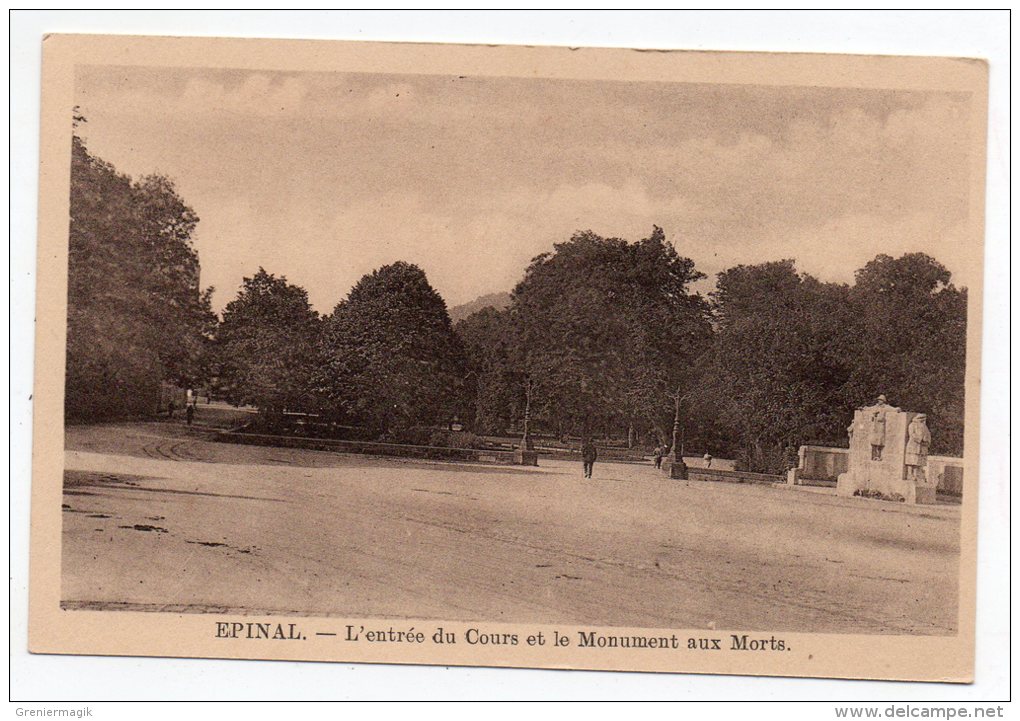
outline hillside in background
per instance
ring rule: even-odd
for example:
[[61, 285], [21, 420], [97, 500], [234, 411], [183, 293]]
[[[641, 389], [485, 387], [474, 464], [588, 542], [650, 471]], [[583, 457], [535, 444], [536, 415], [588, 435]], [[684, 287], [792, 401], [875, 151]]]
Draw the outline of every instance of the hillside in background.
[[511, 301], [510, 293], [504, 292], [498, 292], [484, 295], [470, 302], [450, 308], [449, 313], [452, 322], [455, 323], [466, 318], [472, 314], [487, 307], [492, 307], [500, 310], [508, 307]]

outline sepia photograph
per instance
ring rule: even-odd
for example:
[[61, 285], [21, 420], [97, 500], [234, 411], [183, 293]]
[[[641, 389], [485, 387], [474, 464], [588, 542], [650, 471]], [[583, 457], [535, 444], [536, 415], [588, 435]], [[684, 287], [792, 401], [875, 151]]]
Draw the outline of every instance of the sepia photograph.
[[[207, 652], [153, 642], [153, 654], [395, 660], [405, 647], [428, 647], [434, 663], [554, 666], [560, 645], [570, 666], [747, 672], [770, 654], [776, 674], [965, 679], [973, 663], [973, 583], [980, 334], [986, 65], [971, 60], [759, 55], [367, 44], [57, 36], [48, 40], [61, 77], [43, 90], [54, 203], [66, 213], [50, 297], [59, 326], [40, 328], [40, 356], [50, 355], [54, 403], [35, 419], [59, 446], [52, 448], [44, 511], [54, 530], [46, 558], [46, 618], [142, 626], [158, 619], [196, 629]], [[861, 658], [883, 654], [873, 643], [942, 643], [953, 652], [917, 659], [919, 645], [896, 647], [883, 666], [809, 664], [823, 635], [851, 636]], [[41, 650], [88, 652], [90, 638], [40, 642]], [[739, 658], [711, 666], [712, 650]]]

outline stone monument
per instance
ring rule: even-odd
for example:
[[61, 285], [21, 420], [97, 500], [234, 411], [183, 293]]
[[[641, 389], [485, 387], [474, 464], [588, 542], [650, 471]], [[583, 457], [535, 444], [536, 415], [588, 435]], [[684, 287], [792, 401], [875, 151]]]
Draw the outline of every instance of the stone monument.
[[837, 478], [837, 495], [848, 496], [856, 495], [923, 504], [935, 504], [936, 487], [926, 478], [927, 452], [931, 437], [927, 427], [925, 415], [908, 412], [887, 404], [885, 396], [879, 396], [875, 404], [855, 411], [853, 422], [847, 431], [850, 442], [848, 470]]

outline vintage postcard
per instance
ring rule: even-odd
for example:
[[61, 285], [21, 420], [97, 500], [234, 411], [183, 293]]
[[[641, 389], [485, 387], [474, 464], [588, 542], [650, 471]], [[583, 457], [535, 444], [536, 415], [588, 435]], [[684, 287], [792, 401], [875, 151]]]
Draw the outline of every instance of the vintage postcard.
[[965, 682], [973, 679], [987, 64], [973, 59], [112, 36], [49, 35], [44, 42], [29, 646], [36, 653], [174, 656], [773, 675]]

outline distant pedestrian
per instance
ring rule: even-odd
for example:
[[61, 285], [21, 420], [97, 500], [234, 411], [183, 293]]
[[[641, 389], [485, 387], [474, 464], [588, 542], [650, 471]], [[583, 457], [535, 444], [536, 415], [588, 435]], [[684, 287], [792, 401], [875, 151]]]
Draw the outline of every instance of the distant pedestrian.
[[662, 460], [664, 455], [664, 451], [663, 446], [659, 445], [655, 447], [653, 454], [654, 466], [657, 470], [661, 468]]
[[591, 478], [594, 464], [597, 458], [597, 451], [594, 443], [590, 438], [586, 438], [583, 442], [581, 452], [583, 464], [583, 472], [585, 478]]
[[176, 410], [175, 404], [173, 400], [168, 401], [167, 415], [168, 419], [173, 419], [175, 410]]
[[705, 453], [703, 457], [705, 464], [705, 468], [711, 468], [713, 458], [709, 453]]
[[186, 408], [186, 421], [188, 426], [191, 426], [193, 422], [196, 410], [195, 405], [190, 403]]

